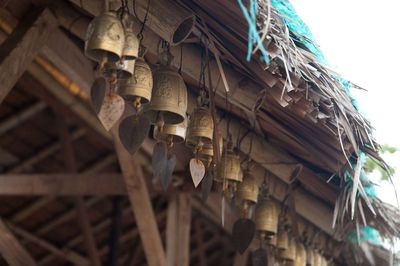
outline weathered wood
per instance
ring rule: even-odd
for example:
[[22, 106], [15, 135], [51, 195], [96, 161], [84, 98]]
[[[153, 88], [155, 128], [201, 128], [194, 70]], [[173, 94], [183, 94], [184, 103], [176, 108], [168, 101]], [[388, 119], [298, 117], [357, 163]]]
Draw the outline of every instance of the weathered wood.
[[4, 100], [9, 91], [13, 88], [17, 81], [30, 64], [46, 41], [51, 33], [57, 26], [58, 23], [56, 19], [48, 9], [46, 9], [40, 12], [36, 11], [30, 13], [17, 27], [0, 47], [0, 103]]
[[0, 175], [0, 195], [51, 195], [56, 196], [99, 195], [126, 195], [126, 190], [125, 185], [120, 174], [116, 174], [112, 173], [108, 174], [93, 174], [6, 174]]
[[[90, 222], [89, 216], [86, 209], [83, 198], [81, 197], [74, 197], [74, 201], [77, 212], [77, 218], [79, 225], [84, 237], [84, 241], [86, 248], [87, 254], [89, 255], [90, 261], [92, 266], [101, 266], [101, 263], [97, 248], [96, 242]], [[69, 131], [67, 123], [64, 117], [59, 116], [57, 120], [59, 127], [59, 131], [61, 142], [63, 143], [65, 162], [67, 172], [76, 173], [78, 170], [73, 145], [73, 141]]]
[[197, 246], [197, 248], [199, 255], [199, 262], [200, 266], [206, 266], [207, 264], [207, 262], [204, 245], [202, 237], [203, 237], [203, 228], [202, 228], [200, 223], [198, 220], [194, 220], [195, 234]]
[[3, 121], [0, 125], [0, 134], [2, 134], [14, 128], [43, 110], [48, 106], [43, 102], [39, 101], [39, 102], [35, 103], [27, 108], [10, 117]]
[[107, 266], [117, 266], [118, 253], [119, 249], [119, 239], [121, 234], [122, 226], [122, 219], [123, 215], [122, 208], [122, 198], [120, 197], [115, 197], [113, 198], [113, 202], [112, 221], [109, 236], [109, 249]]
[[118, 136], [117, 128], [114, 128], [112, 132], [114, 139], [114, 143], [121, 168], [129, 198], [131, 203], [136, 222], [139, 229], [140, 234], [146, 256], [148, 265], [153, 266], [166, 266], [166, 258], [162, 243], [161, 238], [156, 221], [149, 194], [142, 170], [140, 165], [138, 165], [133, 156], [126, 151], [120, 142]]
[[68, 261], [78, 265], [89, 265], [89, 261], [85, 258], [74, 251], [72, 250], [61, 250], [51, 243], [38, 237], [31, 233], [9, 222], [6, 224], [18, 235], [39, 246]]
[[20, 243], [19, 241], [13, 234], [4, 222], [0, 218], [0, 252], [1, 254], [10, 266], [36, 266], [37, 264], [31, 256], [26, 250]]

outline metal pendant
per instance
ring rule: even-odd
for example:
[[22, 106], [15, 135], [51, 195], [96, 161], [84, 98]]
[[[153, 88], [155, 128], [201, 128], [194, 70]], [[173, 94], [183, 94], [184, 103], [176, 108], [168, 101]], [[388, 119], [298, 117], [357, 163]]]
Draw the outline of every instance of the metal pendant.
[[239, 219], [234, 223], [232, 231], [232, 235], [233, 243], [236, 249], [239, 253], [243, 254], [244, 252], [249, 246], [253, 239], [255, 235], [256, 229], [255, 223], [252, 220], [244, 218], [240, 218], [242, 219]]

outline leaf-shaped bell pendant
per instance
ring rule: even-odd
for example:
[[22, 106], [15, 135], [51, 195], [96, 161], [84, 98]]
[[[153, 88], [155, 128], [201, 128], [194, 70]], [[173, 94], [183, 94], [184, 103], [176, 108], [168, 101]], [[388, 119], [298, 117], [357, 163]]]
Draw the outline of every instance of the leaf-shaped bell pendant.
[[259, 203], [256, 207], [255, 214], [255, 218], [256, 228], [264, 238], [268, 238], [274, 235], [278, 232], [278, 225], [279, 215], [278, 210], [276, 205], [273, 201], [269, 199], [265, 199]]
[[246, 171], [244, 175], [243, 181], [239, 184], [238, 183], [236, 194], [238, 199], [244, 204], [253, 205], [257, 203], [259, 191], [259, 187], [256, 180], [252, 174], [248, 171]]
[[140, 57], [134, 61], [135, 63], [134, 73], [132, 77], [128, 79], [125, 83], [120, 86], [119, 94], [127, 101], [137, 105], [140, 104], [144, 104], [148, 103], [151, 99], [153, 84], [153, 79], [151, 70], [149, 66], [145, 61], [143, 57]]
[[186, 145], [194, 150], [196, 149], [201, 150], [202, 147], [210, 148], [212, 146], [214, 126], [212, 117], [210, 111], [205, 107], [200, 107], [195, 109], [190, 117], [188, 128], [187, 130]]
[[149, 118], [152, 123], [161, 125], [166, 124], [178, 124], [183, 122], [186, 116], [187, 106], [187, 88], [181, 75], [170, 67], [170, 63], [172, 59], [172, 56], [169, 51], [165, 51], [161, 56], [161, 65], [153, 74], [153, 81], [154, 83], [152, 93], [152, 98], [149, 104], [144, 107], [143, 111]]
[[85, 55], [91, 59], [100, 63], [103, 64], [107, 62], [115, 63], [121, 59], [124, 47], [125, 41], [124, 29], [122, 24], [115, 12], [105, 12], [94, 18], [90, 23], [87, 30], [85, 40]]

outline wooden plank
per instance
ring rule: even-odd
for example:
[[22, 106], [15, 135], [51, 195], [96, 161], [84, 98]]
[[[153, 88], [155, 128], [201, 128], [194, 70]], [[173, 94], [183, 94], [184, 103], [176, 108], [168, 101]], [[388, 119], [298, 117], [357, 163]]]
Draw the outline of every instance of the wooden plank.
[[0, 175], [0, 195], [25, 195], [34, 196], [45, 195], [60, 196], [95, 195], [99, 196], [104, 195], [126, 195], [126, 190], [122, 175], [113, 173], [105, 174], [96, 174], [92, 173], [90, 174], [4, 174]]
[[117, 128], [111, 129], [114, 137], [114, 143], [128, 194], [136, 221], [140, 234], [147, 260], [148, 265], [153, 266], [166, 266], [166, 258], [155, 217], [146, 183], [144, 179], [144, 175], [141, 168], [135, 160], [133, 156], [126, 151], [120, 142], [118, 136]]
[[0, 218], [0, 252], [1, 254], [10, 266], [35, 266], [37, 265], [35, 261], [9, 229]]
[[64, 259], [75, 264], [80, 265], [89, 265], [89, 261], [85, 258], [79, 254], [74, 251], [69, 249], [67, 250], [61, 250], [51, 243], [43, 239], [42, 239], [27, 231], [22, 228], [15, 225], [9, 222], [6, 224], [18, 235], [35, 244]]
[[48, 9], [46, 9], [40, 12], [36, 11], [30, 12], [28, 16], [23, 20], [0, 47], [0, 103], [4, 100], [6, 96], [14, 86], [20, 77], [30, 64], [47, 40], [53, 30], [57, 27], [58, 23], [56, 19]]

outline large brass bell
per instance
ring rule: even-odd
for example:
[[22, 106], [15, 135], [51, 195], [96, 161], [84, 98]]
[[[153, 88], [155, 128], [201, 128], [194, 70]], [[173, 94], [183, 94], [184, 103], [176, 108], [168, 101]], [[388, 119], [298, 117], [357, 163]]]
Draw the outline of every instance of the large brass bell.
[[110, 78], [114, 77], [117, 79], [122, 80], [126, 80], [130, 79], [133, 75], [135, 70], [135, 60], [123, 60], [122, 62], [120, 61], [116, 63], [106, 63], [105, 66], [103, 73], [106, 78]]
[[216, 168], [216, 172], [215, 181], [219, 182], [223, 182], [225, 180], [230, 181], [235, 183], [240, 182], [242, 182], [243, 177], [243, 173], [241, 169], [239, 156], [234, 153], [232, 149], [228, 148], [228, 151], [222, 153], [221, 159]]
[[307, 257], [306, 250], [303, 244], [299, 243], [296, 243], [296, 256], [294, 264], [296, 266], [306, 266]]
[[267, 199], [268, 200], [264, 200], [257, 205], [255, 212], [255, 217], [256, 229], [268, 239], [271, 235], [275, 235], [278, 231], [278, 217], [279, 215], [276, 204], [272, 201]]
[[90, 23], [87, 30], [85, 40], [85, 55], [93, 60], [103, 64], [106, 62], [110, 62], [115, 63], [120, 60], [122, 55], [125, 41], [124, 30], [121, 22], [117, 16], [115, 12], [105, 12], [99, 16], [95, 17]]
[[152, 123], [178, 124], [183, 122], [186, 116], [187, 106], [187, 88], [181, 75], [170, 67], [170, 63], [172, 55], [167, 50], [167, 54], [161, 62], [161, 66], [153, 73], [153, 81], [154, 83], [152, 93], [152, 98], [149, 104], [145, 106], [143, 111], [149, 118]]
[[204, 107], [199, 107], [201, 108], [196, 108], [190, 117], [188, 128], [187, 130], [186, 145], [193, 148], [201, 147], [206, 146], [212, 146], [213, 134], [214, 126], [212, 117], [210, 111]]
[[165, 124], [162, 129], [162, 130], [157, 126], [155, 126], [153, 134], [154, 134], [154, 138], [160, 141], [163, 141], [170, 145], [175, 144], [182, 143], [185, 141], [187, 124], [187, 120], [185, 120], [185, 121], [179, 124], [173, 125]]
[[139, 101], [138, 103], [143, 104], [148, 103], [151, 99], [153, 83], [153, 79], [151, 70], [149, 66], [142, 57], [135, 60], [135, 64], [134, 73], [132, 77], [128, 79], [125, 83], [121, 85], [119, 93], [126, 100], [130, 102]]
[[253, 175], [248, 171], [244, 174], [244, 176], [243, 180], [239, 185], [238, 183], [236, 194], [239, 200], [240, 200], [247, 203], [252, 205], [257, 203], [258, 199], [259, 189], [257, 182]]
[[288, 248], [283, 250], [280, 250], [279, 255], [280, 258], [285, 261], [294, 261], [296, 257], [296, 243], [293, 238], [289, 238], [288, 244]]

